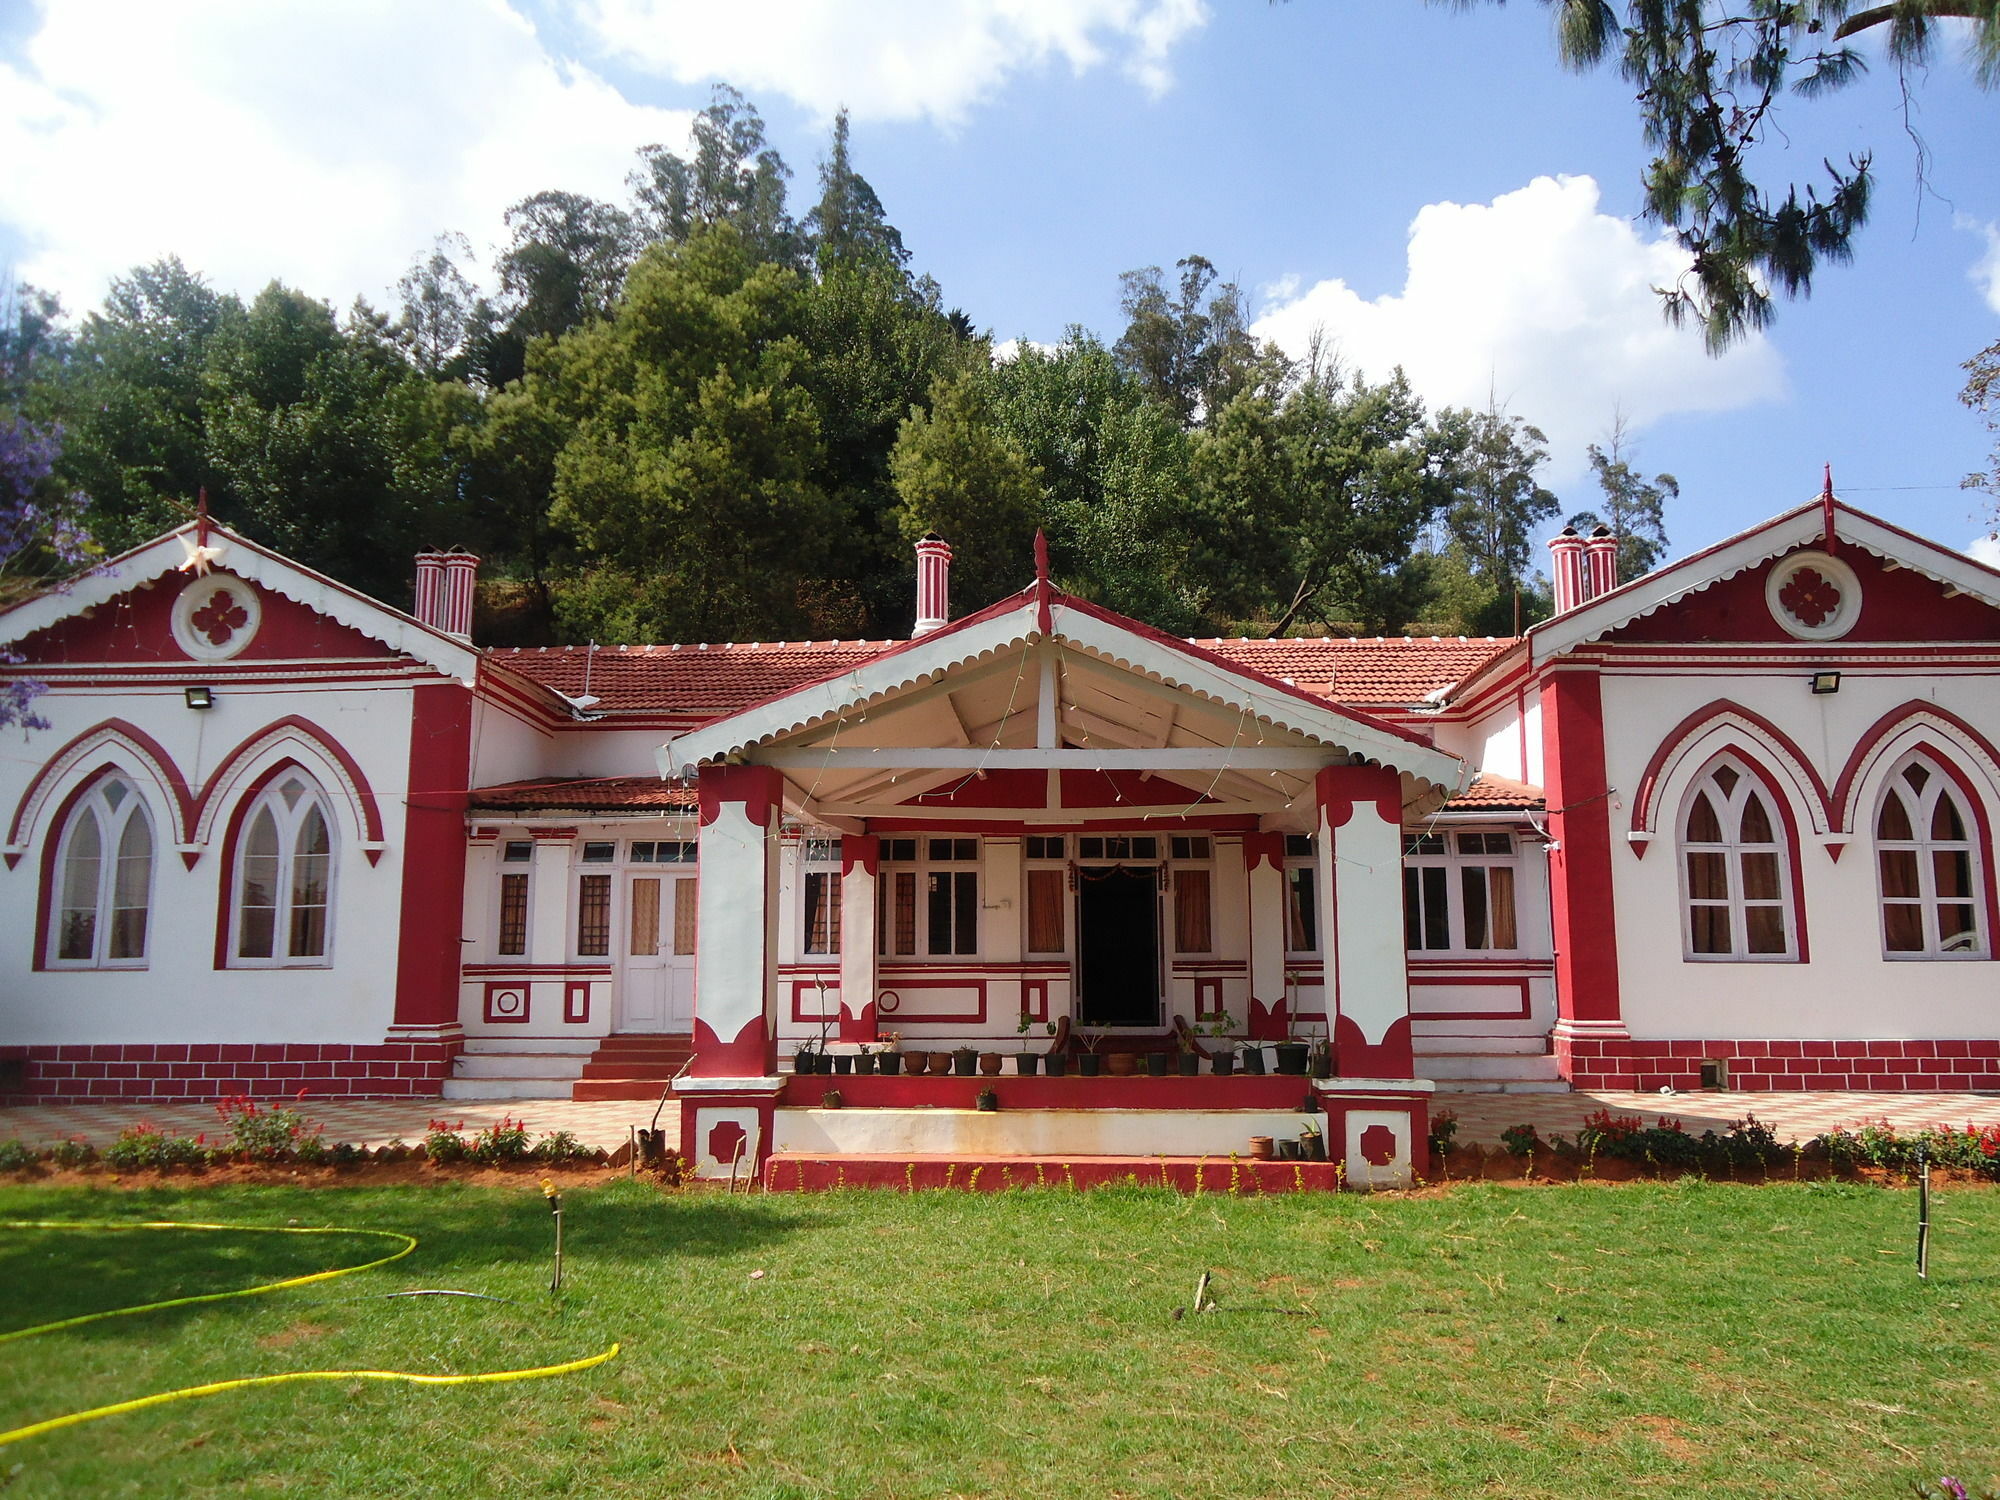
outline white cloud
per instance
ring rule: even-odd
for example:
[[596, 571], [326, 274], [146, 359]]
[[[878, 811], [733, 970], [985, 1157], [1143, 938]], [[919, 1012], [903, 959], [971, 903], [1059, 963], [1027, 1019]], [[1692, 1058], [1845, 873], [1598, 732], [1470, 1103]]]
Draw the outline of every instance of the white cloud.
[[1011, 363], [1020, 357], [1025, 348], [1032, 348], [1045, 357], [1052, 357], [1060, 351], [1060, 344], [1020, 338], [1010, 338], [993, 344], [991, 355], [992, 363], [997, 366]]
[[730, 0], [586, 0], [585, 21], [603, 47], [626, 62], [685, 84], [725, 79], [754, 97], [778, 92], [826, 117], [845, 104], [858, 118], [957, 121], [1017, 71], [1063, 62], [1077, 75], [1112, 62], [1156, 97], [1171, 85], [1168, 57], [1179, 40], [1207, 22], [1206, 0]]
[[689, 114], [633, 105], [598, 75], [548, 56], [529, 22], [500, 0], [175, 0], [50, 0], [16, 67], [0, 63], [0, 218], [23, 238], [18, 276], [61, 292], [73, 308], [96, 303], [109, 276], [172, 252], [221, 287], [252, 293], [274, 276], [340, 304], [361, 293], [380, 303], [403, 267], [441, 231], [464, 231], [480, 253], [502, 238], [503, 209], [531, 193], [552, 186], [618, 200], [639, 145], [685, 142]]
[[1974, 560], [1989, 567], [2000, 568], [2000, 536], [1982, 535], [1971, 539], [1966, 548], [1966, 554]]
[[2000, 314], [2000, 225], [1982, 222], [1962, 215], [1957, 218], [1958, 226], [1982, 235], [1985, 241], [1985, 253], [1974, 264], [1969, 273], [1972, 280], [1979, 286], [1988, 305], [1996, 314]]
[[1492, 393], [1509, 412], [1540, 426], [1551, 444], [1553, 478], [1562, 483], [1583, 472], [1585, 444], [1602, 439], [1618, 412], [1635, 432], [1669, 414], [1735, 409], [1782, 395], [1785, 381], [1777, 353], [1761, 335], [1752, 335], [1719, 359], [1706, 355], [1698, 331], [1666, 325], [1652, 287], [1671, 284], [1687, 263], [1671, 241], [1642, 238], [1629, 221], [1599, 212], [1599, 189], [1593, 178], [1544, 176], [1487, 204], [1435, 203], [1421, 209], [1410, 227], [1406, 283], [1401, 292], [1366, 300], [1340, 279], [1322, 280], [1264, 312], [1252, 331], [1300, 355], [1318, 330], [1349, 366], [1379, 380], [1398, 364], [1433, 405], [1484, 406]]

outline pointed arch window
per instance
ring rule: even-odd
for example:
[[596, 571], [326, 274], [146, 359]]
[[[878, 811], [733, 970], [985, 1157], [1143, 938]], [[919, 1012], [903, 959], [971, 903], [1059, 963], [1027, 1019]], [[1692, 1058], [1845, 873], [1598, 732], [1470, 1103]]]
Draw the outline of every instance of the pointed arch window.
[[1788, 830], [1768, 788], [1736, 757], [1719, 758], [1691, 787], [1683, 809], [1681, 832], [1685, 953], [1689, 959], [1708, 961], [1781, 961], [1794, 959], [1799, 951], [1791, 897], [1791, 855]]
[[275, 965], [310, 966], [327, 964], [330, 954], [330, 918], [335, 861], [332, 817], [320, 788], [301, 772], [288, 769], [256, 799], [242, 825], [233, 884], [232, 962], [240, 966]]
[[1875, 829], [1885, 954], [1890, 958], [1984, 958], [1988, 939], [1980, 922], [1983, 895], [1973, 820], [1962, 791], [1939, 765], [1919, 753], [1901, 764], [1885, 785], [1876, 816]]
[[142, 967], [146, 965], [154, 849], [154, 837], [150, 814], [130, 781], [114, 774], [103, 779], [73, 807], [62, 832], [55, 868], [58, 889], [48, 952], [53, 967]]

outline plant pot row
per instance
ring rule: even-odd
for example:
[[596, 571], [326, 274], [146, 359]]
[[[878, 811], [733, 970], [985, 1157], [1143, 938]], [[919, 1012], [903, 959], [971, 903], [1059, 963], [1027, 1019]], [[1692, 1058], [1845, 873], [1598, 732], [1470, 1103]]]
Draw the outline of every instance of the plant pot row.
[[[1003, 1072], [1005, 1054], [961, 1049], [938, 1052], [892, 1052], [825, 1053], [804, 1047], [794, 1056], [794, 1071], [801, 1074], [874, 1075], [993, 1076]], [[1013, 1054], [1017, 1075], [1061, 1077], [1073, 1070], [1080, 1076], [1196, 1076], [1200, 1071], [1200, 1055], [1190, 1052], [1040, 1054], [1025, 1052]], [[1314, 1058], [1314, 1048], [1303, 1042], [1270, 1043], [1275, 1059], [1274, 1073], [1285, 1076], [1323, 1076], [1324, 1057]], [[1263, 1045], [1251, 1045], [1238, 1051], [1224, 1051], [1211, 1056], [1211, 1072], [1216, 1076], [1231, 1076], [1240, 1060], [1244, 1074], [1261, 1075], [1267, 1072]]]

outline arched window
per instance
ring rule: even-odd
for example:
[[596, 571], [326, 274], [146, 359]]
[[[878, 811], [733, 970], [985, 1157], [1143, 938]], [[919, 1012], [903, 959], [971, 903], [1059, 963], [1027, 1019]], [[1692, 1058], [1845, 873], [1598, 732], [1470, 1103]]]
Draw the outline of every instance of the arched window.
[[82, 967], [140, 967], [146, 962], [154, 843], [151, 823], [143, 801], [126, 778], [112, 774], [99, 782], [72, 809], [62, 833], [56, 866], [59, 898], [55, 903], [49, 952], [52, 965]]
[[1980, 924], [1981, 890], [1972, 819], [1961, 792], [1948, 774], [1926, 756], [1914, 755], [1899, 767], [1886, 784], [1877, 813], [1875, 827], [1885, 952], [1890, 957], [1985, 957], [1987, 943]]
[[1681, 834], [1686, 955], [1698, 960], [1784, 960], [1797, 955], [1797, 936], [1793, 930], [1787, 833], [1768, 789], [1734, 756], [1720, 757], [1691, 787], [1683, 811]]
[[287, 770], [259, 796], [242, 825], [234, 883], [233, 957], [236, 964], [324, 964], [329, 957], [329, 918], [333, 872], [332, 822], [322, 793], [301, 771]]

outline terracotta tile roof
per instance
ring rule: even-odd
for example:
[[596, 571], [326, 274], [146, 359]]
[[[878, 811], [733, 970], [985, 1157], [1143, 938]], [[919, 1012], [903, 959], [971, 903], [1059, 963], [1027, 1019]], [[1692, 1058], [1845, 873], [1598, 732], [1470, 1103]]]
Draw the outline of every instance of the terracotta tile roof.
[[1515, 644], [1514, 638], [1440, 637], [1381, 637], [1377, 638], [1245, 639], [1198, 640], [1195, 645], [1348, 705], [1416, 705], [1438, 689], [1452, 687], [1496, 655]]
[[867, 659], [897, 642], [883, 641], [824, 641], [820, 642], [687, 645], [515, 648], [489, 650], [487, 659], [571, 698], [588, 692], [599, 700], [592, 711], [607, 713], [649, 713], [704, 720], [730, 713]]
[[[701, 721], [727, 714], [860, 663], [900, 641], [824, 641], [695, 645], [516, 648], [490, 650], [487, 659], [572, 698], [585, 692], [588, 657], [588, 691], [599, 700], [593, 711], [610, 714], [642, 713]], [[1455, 684], [1514, 643], [1512, 638], [1212, 639], [1192, 642], [1216, 654], [1345, 704], [1407, 706]]]
[[1546, 805], [1545, 795], [1541, 788], [1481, 772], [1465, 791], [1445, 804], [1446, 810], [1544, 810]]
[[475, 811], [593, 811], [623, 809], [664, 810], [692, 808], [696, 801], [695, 789], [652, 776], [625, 776], [601, 778], [566, 778], [523, 781], [473, 789], [468, 806]]

